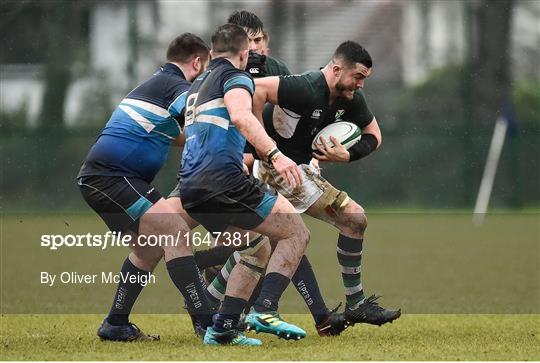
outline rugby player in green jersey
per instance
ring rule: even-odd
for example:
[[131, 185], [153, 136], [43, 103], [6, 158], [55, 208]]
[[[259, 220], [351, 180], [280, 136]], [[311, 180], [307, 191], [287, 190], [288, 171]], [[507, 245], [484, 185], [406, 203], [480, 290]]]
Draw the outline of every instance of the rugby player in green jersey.
[[[268, 55], [268, 44], [269, 38], [263, 27], [263, 22], [253, 13], [244, 10], [233, 12], [229, 17], [227, 22], [243, 27], [248, 35], [250, 52], [260, 55], [265, 55], [265, 60], [264, 64], [265, 68], [265, 74], [262, 76], [276, 76], [290, 74], [290, 72], [285, 63], [273, 57]], [[248, 60], [248, 65], [246, 69], [249, 71], [250, 62]], [[252, 73], [252, 76], [256, 77], [256, 75]]]
[[[367, 224], [367, 219], [363, 208], [349, 197], [346, 192], [338, 190], [322, 177], [317, 167], [309, 164], [312, 158], [325, 162], [352, 162], [368, 155], [379, 147], [382, 138], [378, 123], [368, 107], [362, 92], [365, 80], [371, 74], [372, 60], [368, 52], [360, 45], [352, 41], [346, 41], [338, 47], [329, 63], [322, 70], [293, 75], [256, 79], [256, 93], [254, 99], [254, 112], [264, 124], [268, 134], [276, 141], [278, 148], [299, 165], [303, 173], [303, 184], [301, 188], [290, 188], [266, 161], [256, 161], [253, 174], [289, 199], [299, 213], [304, 212], [311, 216], [331, 224], [338, 228], [337, 256], [341, 269], [346, 298], [344, 317], [350, 324], [365, 323], [380, 325], [393, 321], [401, 315], [401, 310], [387, 310], [378, 305], [375, 295], [365, 298], [360, 276], [363, 240]], [[362, 130], [362, 139], [348, 150], [335, 139], [325, 140], [314, 154], [311, 149], [312, 140], [319, 130], [338, 120], [345, 120], [357, 124]]]

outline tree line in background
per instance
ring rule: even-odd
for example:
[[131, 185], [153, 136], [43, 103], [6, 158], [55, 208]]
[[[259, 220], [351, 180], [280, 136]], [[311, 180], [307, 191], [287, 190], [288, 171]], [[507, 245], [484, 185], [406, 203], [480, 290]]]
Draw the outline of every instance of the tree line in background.
[[[334, 177], [340, 185], [357, 185], [354, 178], [363, 178], [362, 189], [354, 197], [378, 205], [412, 205], [449, 207], [471, 207], [474, 201], [494, 122], [501, 105], [513, 104], [515, 117], [519, 125], [519, 134], [509, 144], [499, 174], [498, 194], [500, 206], [523, 207], [540, 203], [539, 168], [537, 157], [540, 153], [538, 139], [540, 135], [540, 81], [511, 83], [510, 30], [514, 0], [479, 0], [474, 7], [471, 2], [465, 2], [467, 43], [466, 60], [463, 64], [436, 70], [426, 82], [413, 88], [401, 90], [398, 98], [390, 104], [384, 99], [373, 101], [374, 108], [384, 110], [385, 117], [396, 118], [398, 127], [385, 132], [385, 145], [380, 151], [354, 166], [354, 173], [341, 177], [337, 168]], [[43, 77], [45, 90], [37, 129], [20, 133], [26, 123], [24, 110], [12, 114], [1, 111], [4, 155], [11, 155], [3, 165], [9, 168], [2, 181], [4, 190], [13, 190], [13, 200], [27, 200], [36, 205], [47, 205], [51, 195], [65, 195], [66, 206], [78, 206], [79, 196], [71, 183], [97, 130], [79, 131], [65, 128], [64, 111], [68, 87], [75, 78], [74, 66], [88, 55], [88, 16], [94, 1], [50, 1], [44, 2], [6, 1], [1, 3], [0, 33], [20, 29], [20, 35], [37, 39], [42, 52], [32, 56], [27, 49], [19, 49], [35, 58], [43, 57]], [[137, 27], [134, 11], [130, 11], [129, 40], [133, 54], [127, 68], [128, 76], [136, 61]], [[19, 21], [27, 13], [41, 20], [28, 29], [28, 22]], [[173, 155], [167, 171], [174, 175], [179, 156]], [[175, 182], [170, 177], [159, 181], [164, 190]], [[278, 42], [282, 34], [278, 32], [273, 35], [273, 42]], [[96, 120], [95, 125], [103, 125], [106, 120]], [[0, 58], [3, 64], [8, 55], [4, 54]], [[36, 195], [36, 182], [39, 186], [40, 195]], [[364, 175], [364, 170], [370, 170], [374, 173]], [[20, 144], [29, 145], [23, 149]]]

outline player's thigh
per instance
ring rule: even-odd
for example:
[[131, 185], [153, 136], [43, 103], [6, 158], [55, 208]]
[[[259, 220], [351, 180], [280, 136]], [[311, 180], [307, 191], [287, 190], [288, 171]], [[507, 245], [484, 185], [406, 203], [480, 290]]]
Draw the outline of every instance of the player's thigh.
[[182, 236], [190, 230], [186, 222], [164, 198], [161, 198], [148, 209], [140, 219], [139, 230], [139, 235], [172, 236], [176, 237], [179, 233]]
[[135, 265], [146, 270], [152, 270], [159, 261], [163, 254], [163, 250], [159, 247], [145, 246], [140, 245], [138, 236], [141, 216], [156, 202], [160, 200], [161, 196], [153, 186], [142, 180], [136, 178], [101, 176], [94, 176], [79, 179], [79, 185], [84, 198], [88, 203], [102, 218], [110, 229], [131, 237], [130, 248], [133, 252], [130, 258]]
[[184, 221], [185, 221], [188, 226], [189, 229], [193, 229], [199, 225], [199, 223], [189, 216], [187, 212], [184, 209], [182, 205], [180, 197], [169, 197], [166, 201], [171, 207], [173, 209], [175, 213], [179, 214]]
[[292, 188], [276, 170], [268, 163], [257, 160], [254, 164], [253, 171], [253, 175], [260, 180], [273, 188], [287, 199], [294, 207], [298, 213], [302, 213], [308, 209], [323, 193], [321, 182], [322, 178], [318, 174], [316, 169], [310, 165], [304, 164], [299, 165], [300, 170], [302, 177], [302, 186], [297, 188]]
[[276, 240], [287, 239], [294, 235], [300, 235], [300, 239], [309, 239], [309, 233], [301, 217], [289, 201], [278, 192], [275, 203], [271, 211], [261, 224], [260, 224], [253, 230], [267, 236], [272, 240]]
[[271, 247], [267, 236], [257, 232], [248, 230], [233, 226], [229, 226], [222, 234], [221, 232], [216, 240], [216, 245], [232, 246], [242, 255], [249, 255], [254, 256], [263, 260], [267, 260], [271, 253]]
[[250, 242], [257, 239], [261, 234], [254, 231], [247, 230], [234, 226], [228, 226], [224, 231], [215, 234], [215, 245], [217, 246], [236, 247], [240, 248], [244, 247], [249, 246]]

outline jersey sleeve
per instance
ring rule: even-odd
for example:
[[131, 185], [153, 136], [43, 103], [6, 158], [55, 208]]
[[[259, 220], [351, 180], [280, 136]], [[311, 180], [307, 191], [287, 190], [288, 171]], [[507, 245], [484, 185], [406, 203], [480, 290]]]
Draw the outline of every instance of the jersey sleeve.
[[350, 105], [347, 109], [343, 119], [347, 121], [352, 122], [362, 128], [366, 127], [373, 119], [373, 115], [368, 106], [364, 96], [361, 90], [357, 90], [354, 94], [353, 100]]
[[308, 106], [311, 94], [309, 82], [305, 79], [303, 75], [287, 75], [278, 77], [280, 80], [278, 88], [278, 105], [283, 108], [294, 110], [302, 110]]
[[176, 96], [173, 100], [168, 109], [168, 110], [172, 117], [178, 118], [179, 117], [183, 116], [187, 98], [187, 89], [182, 89], [177, 92]]
[[253, 97], [255, 86], [252, 76], [245, 72], [231, 72], [224, 77], [223, 82], [222, 90], [224, 95], [229, 91], [236, 88], [241, 88], [247, 90]]

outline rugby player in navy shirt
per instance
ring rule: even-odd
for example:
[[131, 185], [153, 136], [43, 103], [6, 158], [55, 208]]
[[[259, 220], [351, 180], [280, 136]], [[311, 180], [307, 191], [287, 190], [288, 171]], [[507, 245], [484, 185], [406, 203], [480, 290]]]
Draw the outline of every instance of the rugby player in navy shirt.
[[[111, 231], [132, 235], [135, 242], [139, 236], [160, 235], [180, 236], [181, 241], [176, 245], [166, 245], [151, 247], [133, 243], [131, 252], [124, 262], [121, 271], [123, 277], [146, 275], [151, 273], [162, 257], [164, 257], [170, 277], [185, 299], [189, 313], [195, 316], [204, 328], [212, 323], [212, 310], [208, 303], [192, 253], [192, 249], [184, 235], [190, 230], [181, 216], [174, 211], [151, 183], [167, 158], [169, 147], [180, 139], [187, 91], [192, 81], [206, 69], [209, 58], [209, 47], [198, 37], [188, 32], [174, 39], [167, 49], [167, 63], [155, 72], [153, 76], [130, 92], [120, 103], [90, 150], [78, 175], [78, 184], [85, 201], [100, 215]], [[133, 283], [127, 278], [119, 283], [110, 312], [98, 330], [98, 337], [107, 340], [127, 341], [157, 339], [157, 336], [147, 335], [129, 321], [129, 314], [144, 285], [140, 283]]]
[[[185, 115], [185, 144], [180, 172], [179, 191], [181, 202], [191, 218], [200, 223], [208, 230], [215, 234], [235, 230], [250, 230], [278, 241], [277, 246], [268, 263], [259, 298], [246, 318], [246, 324], [252, 329], [277, 335], [287, 339], [299, 339], [305, 337], [305, 331], [282, 320], [277, 312], [278, 302], [295, 271], [309, 239], [309, 232], [291, 204], [287, 200], [263, 183], [244, 173], [243, 162], [243, 153], [246, 140], [252, 144], [260, 156], [268, 160], [291, 187], [302, 184], [297, 165], [281, 153], [251, 111], [254, 86], [253, 78], [244, 70], [248, 60], [248, 38], [246, 32], [237, 25], [227, 24], [218, 28], [212, 37], [212, 60], [206, 72], [197, 78], [188, 92]], [[250, 249], [241, 258], [230, 274], [225, 295], [215, 322], [206, 332], [204, 343], [209, 344], [260, 345], [260, 340], [247, 338], [237, 330], [238, 319], [265, 266], [267, 257], [258, 255], [259, 248]], [[266, 238], [263, 245], [269, 245]]]

